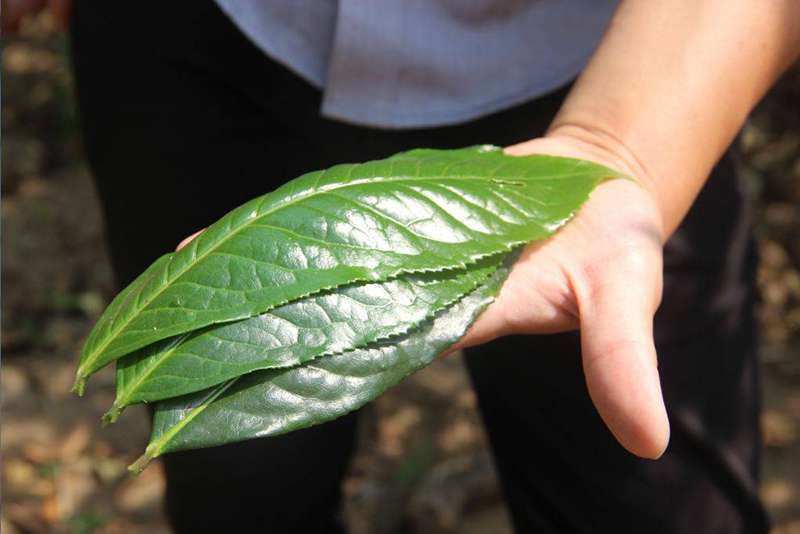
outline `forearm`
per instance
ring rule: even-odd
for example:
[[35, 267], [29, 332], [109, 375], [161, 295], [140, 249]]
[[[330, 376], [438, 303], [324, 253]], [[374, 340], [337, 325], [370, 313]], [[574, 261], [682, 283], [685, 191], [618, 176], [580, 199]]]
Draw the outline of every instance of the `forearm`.
[[800, 53], [800, 0], [623, 0], [597, 51], [574, 87], [550, 129], [550, 135], [567, 135], [603, 158], [619, 159], [619, 165], [654, 190], [661, 208], [665, 237], [672, 232], [686, 213], [713, 166], [739, 131], [747, 115], [772, 84]]

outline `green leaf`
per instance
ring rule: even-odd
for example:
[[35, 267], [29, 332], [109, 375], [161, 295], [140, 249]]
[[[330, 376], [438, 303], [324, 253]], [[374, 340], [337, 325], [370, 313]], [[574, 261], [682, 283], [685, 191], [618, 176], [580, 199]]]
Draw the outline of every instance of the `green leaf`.
[[287, 302], [355, 281], [381, 281], [406, 273], [462, 268], [483, 257], [509, 250], [518, 245], [549, 236], [576, 212], [600, 180], [621, 175], [591, 162], [546, 156], [511, 157], [494, 147], [474, 147], [457, 150], [415, 150], [378, 161], [337, 166], [302, 176], [230, 212], [181, 250], [161, 260], [114, 300], [92, 331], [82, 351], [74, 389], [80, 393], [88, 376], [113, 360], [155, 342], [213, 324], [249, 318]]
[[337, 418], [364, 405], [410, 374], [428, 365], [440, 353], [458, 340], [492, 299], [507, 276], [510, 268], [508, 263], [496, 271], [484, 284], [416, 330], [366, 348], [320, 358], [309, 363], [287, 369], [258, 371], [201, 392], [161, 402], [157, 405], [150, 442], [143, 457], [130, 467], [137, 472], [144, 468], [149, 460], [168, 452], [214, 446], [259, 437], [272, 436], [311, 426]]
[[414, 274], [381, 283], [359, 283], [289, 303], [252, 318], [199, 330], [189, 334], [151, 345], [118, 361], [116, 401], [105, 420], [113, 422], [125, 406], [136, 402], [160, 400], [202, 390], [254, 370], [295, 366], [318, 357], [365, 346], [373, 342], [404, 333], [470, 292], [496, 270], [503, 260], [503, 254], [483, 259], [467, 270]]

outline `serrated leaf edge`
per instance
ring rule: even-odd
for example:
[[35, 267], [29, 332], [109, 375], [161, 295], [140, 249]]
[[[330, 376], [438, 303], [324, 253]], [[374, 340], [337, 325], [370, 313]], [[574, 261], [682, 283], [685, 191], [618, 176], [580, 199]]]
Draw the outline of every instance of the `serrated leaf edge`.
[[[218, 386], [209, 392], [208, 396], [204, 399], [181, 420], [155, 441], [149, 443], [144, 454], [127, 468], [131, 473], [138, 474], [154, 459], [163, 454], [160, 449], [167, 442], [180, 432], [187, 424], [201, 413], [215, 400], [243, 377], [240, 376]], [[462, 337], [474, 321], [495, 299], [495, 294], [483, 298], [470, 323], [461, 334]], [[445, 313], [451, 308], [468, 296], [479, 290], [478, 286], [471, 292], [466, 293], [447, 307], [438, 311], [434, 316]], [[380, 347], [370, 348], [373, 343], [364, 347], [343, 351], [337, 355], [342, 355], [361, 350], [380, 350]], [[406, 334], [398, 335], [382, 341], [381, 345], [385, 345], [393, 340], [409, 334], [407, 331]], [[312, 364], [307, 362], [293, 367], [302, 367]], [[402, 377], [404, 378], [415, 372], [413, 369]], [[357, 407], [342, 414], [338, 418], [357, 409]], [[417, 324], [417, 328], [422, 328], [423, 322]], [[429, 318], [426, 322], [430, 322], [434, 318]], [[386, 391], [386, 387], [380, 394]]]
[[[381, 335], [362, 344], [358, 344], [343, 350], [333, 350], [325, 351], [299, 363], [260, 367], [249, 370], [245, 374], [270, 369], [283, 369], [307, 364], [322, 357], [335, 355], [366, 348], [373, 344], [381, 343], [406, 334], [432, 318], [438, 313], [450, 307], [474, 291], [483, 283], [494, 274], [502, 263], [502, 257], [496, 267], [488, 272], [482, 277], [474, 280], [462, 294], [444, 302], [440, 307], [427, 313], [421, 320], [402, 329], [386, 335]], [[116, 398], [111, 407], [102, 417], [103, 424], [107, 425], [115, 422], [127, 406], [137, 403], [151, 401], [139, 401], [131, 402], [127, 399], [121, 400]], [[151, 355], [153, 357], [174, 352], [192, 332], [176, 336], [175, 340], [163, 352]], [[147, 377], [164, 362], [164, 358], [159, 362], [139, 377]], [[485, 259], [495, 256], [509, 255], [509, 251], [488, 255]], [[388, 282], [401, 277], [396, 277], [381, 283]], [[459, 269], [446, 269], [441, 272], [451, 270], [455, 271]], [[140, 385], [144, 378], [137, 381]], [[207, 387], [214, 387], [218, 384], [213, 384]], [[346, 284], [335, 289], [352, 284]], [[469, 266], [474, 267], [478, 262]], [[313, 295], [304, 298], [313, 298]]]
[[[229, 232], [176, 274], [169, 272], [168, 264], [164, 267], [170, 275], [168, 281], [152, 295], [148, 297], [147, 302], [132, 315], [122, 322], [121, 326], [111, 329], [104, 342], [91, 353], [81, 358], [72, 390], [82, 395], [87, 378], [100, 368], [86, 372], [87, 362], [94, 362], [95, 358], [90, 357], [100, 354], [139, 313], [193, 266], [241, 231], [264, 217], [315, 195], [367, 183], [390, 183], [398, 181], [431, 180], [431, 176], [419, 177], [401, 176], [399, 177], [373, 177], [309, 188], [304, 192], [292, 195], [284, 202], [256, 216], [244, 220], [234, 229]], [[508, 252], [526, 241], [520, 240], [505, 242], [499, 249], [483, 254], [471, 256], [468, 261], [460, 261], [438, 268], [408, 269], [398, 270], [396, 275], [420, 273], [434, 273], [457, 268], [467, 268], [482, 259], [498, 253]], [[595, 162], [580, 160], [574, 160], [593, 165], [599, 171], [608, 172], [608, 176], [597, 176], [597, 185], [607, 180], [615, 178], [631, 178]], [[180, 256], [195, 254], [203, 234], [170, 257], [169, 263]], [[561, 220], [547, 227], [548, 232], [554, 233], [572, 219], [589, 197], [591, 192], [577, 208]], [[352, 280], [339, 284], [335, 284], [298, 296], [295, 300], [327, 291], [358, 280]], [[208, 324], [222, 324], [248, 318], [258, 314], [242, 316], [223, 321], [213, 322]], [[435, 177], [440, 180], [464, 180], [465, 175]], [[485, 152], [495, 152], [488, 149], [491, 145], [468, 147]], [[291, 300], [276, 303], [262, 312], [266, 312]], [[536, 156], [554, 159], [575, 159], [544, 155]], [[306, 176], [316, 173], [324, 174], [330, 169], [305, 174]], [[224, 220], [231, 212], [214, 224]], [[348, 164], [354, 167], [364, 164]], [[432, 157], [437, 151], [432, 149]], [[485, 177], [475, 177], [486, 181]], [[370, 281], [383, 281], [379, 278]], [[387, 277], [382, 280], [387, 280], [392, 277]]]

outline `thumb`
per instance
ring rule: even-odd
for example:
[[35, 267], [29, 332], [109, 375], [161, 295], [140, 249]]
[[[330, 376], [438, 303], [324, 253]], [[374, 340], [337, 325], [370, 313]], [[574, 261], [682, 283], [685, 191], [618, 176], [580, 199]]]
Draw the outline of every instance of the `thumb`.
[[669, 424], [661, 392], [653, 335], [653, 317], [661, 296], [661, 262], [658, 254], [656, 258], [637, 258], [622, 265], [616, 262], [613, 268], [606, 268], [593, 282], [586, 299], [580, 299], [581, 339], [584, 371], [590, 396], [602, 419], [616, 438], [626, 449], [640, 457], [655, 459], [663, 454], [669, 439]]

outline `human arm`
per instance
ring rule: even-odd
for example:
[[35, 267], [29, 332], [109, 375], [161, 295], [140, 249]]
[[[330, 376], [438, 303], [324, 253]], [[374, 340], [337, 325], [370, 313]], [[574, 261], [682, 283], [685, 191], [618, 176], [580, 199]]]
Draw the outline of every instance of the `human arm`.
[[751, 109], [800, 52], [800, 3], [795, 0], [624, 0], [620, 6], [594, 56], [578, 80], [545, 137], [507, 148], [513, 154], [547, 153], [594, 160], [631, 175], [639, 184], [617, 180], [600, 186], [578, 216], [553, 239], [527, 249], [495, 302], [458, 346], [463, 348], [512, 333], [550, 333], [580, 328], [584, 368], [589, 391], [601, 416], [622, 445], [640, 457], [658, 458], [668, 443], [669, 427], [660, 391], [651, 322], [661, 297], [661, 246], [682, 220], [717, 160], [734, 138]]

